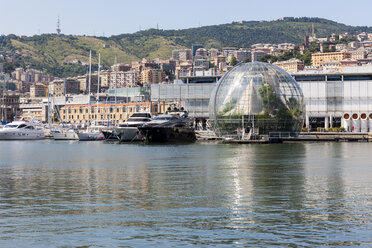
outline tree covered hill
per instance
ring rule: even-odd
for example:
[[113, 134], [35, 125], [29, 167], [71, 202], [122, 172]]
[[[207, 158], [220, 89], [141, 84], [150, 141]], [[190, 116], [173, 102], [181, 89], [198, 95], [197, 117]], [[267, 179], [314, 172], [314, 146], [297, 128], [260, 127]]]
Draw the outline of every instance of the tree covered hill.
[[86, 73], [89, 59], [89, 50], [93, 51], [93, 63], [98, 63], [98, 52], [101, 52], [102, 63], [106, 69], [113, 63], [116, 54], [118, 62], [126, 63], [144, 58], [152, 59], [157, 58], [167, 59], [171, 57], [171, 51], [175, 49], [189, 47], [193, 44], [203, 44], [206, 48], [239, 47], [248, 47], [256, 43], [278, 43], [289, 42], [298, 44], [302, 43], [304, 35], [310, 35], [313, 23], [317, 37], [327, 37], [333, 33], [337, 34], [347, 32], [354, 34], [362, 32], [372, 32], [372, 27], [358, 26], [351, 26], [320, 18], [295, 18], [287, 17], [280, 20], [270, 21], [247, 21], [178, 30], [163, 30], [151, 29], [130, 34], [125, 34], [107, 37], [46, 34], [29, 37], [21, 37], [14, 35], [0, 36], [0, 50], [9, 51], [14, 54], [16, 61], [16, 66], [20, 65], [42, 70], [52, 75], [62, 77], [78, 75]]

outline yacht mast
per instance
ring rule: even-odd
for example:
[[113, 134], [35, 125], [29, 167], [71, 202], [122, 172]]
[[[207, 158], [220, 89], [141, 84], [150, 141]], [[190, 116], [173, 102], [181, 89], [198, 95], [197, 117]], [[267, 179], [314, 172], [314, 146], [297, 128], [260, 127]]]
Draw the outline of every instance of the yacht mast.
[[[128, 88], [128, 81], [126, 81], [126, 95], [127, 109], [129, 105]], [[126, 115], [126, 120], [128, 120], [128, 115]]]
[[97, 81], [98, 79], [97, 84], [97, 95], [96, 99], [97, 109], [96, 114], [97, 112], [96, 120], [98, 124], [99, 107], [99, 94], [100, 78], [100, 62], [101, 56], [99, 51], [98, 71]]
[[114, 83], [115, 91], [115, 114], [114, 125], [116, 128], [116, 119], [117, 103], [117, 57], [115, 54], [115, 67], [114, 65], [115, 73], [115, 85]]
[[91, 80], [91, 62], [92, 52], [90, 49], [89, 65], [89, 69], [88, 84], [88, 97], [89, 95], [88, 104], [88, 124], [90, 124], [90, 96]]
[[49, 85], [48, 83], [47, 89], [48, 105], [48, 126], [50, 130], [51, 126], [51, 108], [50, 110], [51, 106], [50, 100], [49, 89]]
[[5, 100], [5, 79], [4, 77], [3, 84], [2, 96], [1, 109], [1, 121], [4, 122], [4, 116]]
[[[66, 78], [64, 78], [64, 99], [65, 111], [66, 109]], [[66, 120], [67, 116], [65, 113], [65, 123], [67, 122], [67, 118]]]

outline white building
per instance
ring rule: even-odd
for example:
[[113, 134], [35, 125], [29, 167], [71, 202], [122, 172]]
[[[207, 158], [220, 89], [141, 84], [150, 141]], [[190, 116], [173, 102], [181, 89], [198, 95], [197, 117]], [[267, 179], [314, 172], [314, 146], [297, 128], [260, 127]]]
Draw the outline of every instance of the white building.
[[313, 129], [320, 127], [326, 128], [333, 127], [344, 127], [347, 131], [362, 132], [372, 131], [372, 66], [360, 66], [358, 67], [345, 67], [343, 72], [324, 72], [304, 71], [292, 74], [300, 86], [303, 91], [306, 107], [306, 127]]

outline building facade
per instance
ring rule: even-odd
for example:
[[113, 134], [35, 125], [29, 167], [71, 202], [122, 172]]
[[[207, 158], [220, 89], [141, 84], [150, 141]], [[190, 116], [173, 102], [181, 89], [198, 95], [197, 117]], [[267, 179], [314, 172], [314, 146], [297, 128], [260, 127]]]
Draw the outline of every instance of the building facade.
[[60, 111], [61, 115], [61, 119], [67, 122], [74, 124], [86, 124], [95, 120], [112, 121], [112, 122], [121, 123], [128, 119], [134, 112], [150, 112], [154, 115], [158, 114], [157, 113], [154, 106], [152, 106], [150, 102], [138, 102], [134, 103], [130, 103], [106, 104], [98, 104], [98, 110], [96, 104], [86, 105], [73, 105], [62, 107]]
[[285, 61], [275, 62], [274, 64], [281, 68], [290, 73], [294, 73], [300, 71], [302, 71], [304, 68], [304, 62], [300, 60], [296, 59], [289, 59], [291, 60]]
[[362, 132], [372, 131], [372, 67], [369, 65], [369, 70], [361, 71], [357, 71], [361, 68], [354, 67], [339, 73], [307, 73], [305, 72], [293, 74], [294, 77], [299, 84], [303, 92], [306, 105], [306, 127], [312, 130], [316, 130], [317, 128], [344, 127], [347, 131]]
[[[183, 107], [188, 111], [190, 116], [196, 118], [202, 118], [207, 119], [209, 116], [208, 108], [210, 95], [216, 84], [217, 83], [191, 83], [187, 84], [169, 84], [151, 85], [151, 102], [163, 102], [169, 105], [175, 104], [179, 107]], [[217, 81], [217, 78], [207, 77], [209, 79]]]
[[36, 84], [30, 86], [30, 96], [31, 98], [40, 97], [45, 97], [47, 96], [48, 86], [40, 83], [36, 83]]
[[65, 80], [56, 80], [52, 81], [49, 85], [49, 91], [51, 95], [56, 96], [64, 96], [66, 92], [66, 94], [79, 94], [80, 92], [80, 83], [78, 80], [74, 79], [69, 79]]
[[165, 72], [161, 70], [153, 69], [149, 69], [141, 72], [141, 81], [140, 81], [142, 85], [148, 83], [154, 84], [158, 84], [164, 81], [165, 79]]
[[118, 88], [125, 87], [135, 87], [138, 81], [137, 74], [134, 70], [131, 70], [127, 71], [123, 71], [111, 72], [110, 75], [110, 83], [109, 88], [112, 89], [116, 87]]
[[1, 110], [0, 111], [0, 117], [2, 122], [10, 122], [12, 121], [21, 114], [20, 107], [19, 109], [20, 101], [20, 96], [17, 94], [9, 94], [3, 93], [1, 90], [0, 106]]
[[331, 52], [329, 53], [316, 53], [312, 54], [312, 66], [322, 66], [324, 62], [325, 63], [334, 62], [339, 62], [345, 59], [351, 58], [351, 53], [347, 52]]
[[191, 49], [179, 49], [177, 50], [173, 50], [172, 53], [172, 59], [182, 61], [192, 60], [192, 58], [193, 54]]

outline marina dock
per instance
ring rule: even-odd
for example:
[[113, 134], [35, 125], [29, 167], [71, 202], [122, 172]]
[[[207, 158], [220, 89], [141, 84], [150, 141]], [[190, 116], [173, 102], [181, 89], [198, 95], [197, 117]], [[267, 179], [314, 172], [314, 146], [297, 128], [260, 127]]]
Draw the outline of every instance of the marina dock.
[[301, 132], [298, 137], [288, 137], [264, 138], [253, 140], [232, 138], [224, 139], [219, 138], [215, 136], [210, 135], [206, 136], [199, 136], [198, 140], [208, 141], [209, 140], [218, 140], [226, 144], [264, 144], [271, 143], [294, 142], [372, 142], [372, 132], [367, 133], [339, 132]]

